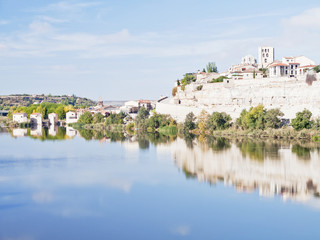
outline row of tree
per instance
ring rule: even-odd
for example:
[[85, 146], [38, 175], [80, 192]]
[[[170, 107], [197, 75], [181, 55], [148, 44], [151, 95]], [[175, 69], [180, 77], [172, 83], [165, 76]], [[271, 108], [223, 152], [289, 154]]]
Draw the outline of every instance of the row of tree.
[[[256, 107], [251, 107], [249, 111], [244, 109], [235, 123], [231, 123], [231, 116], [223, 112], [213, 112], [212, 114], [208, 114], [206, 111], [202, 111], [200, 115], [196, 118], [192, 112], [187, 115], [184, 122], [184, 133], [189, 133], [191, 130], [198, 129], [201, 134], [203, 133], [210, 132], [217, 130], [222, 130], [227, 129], [234, 125], [237, 128], [247, 129], [251, 130], [258, 129], [264, 130], [265, 129], [276, 129], [280, 128], [285, 125], [280, 118], [285, 115], [278, 109], [265, 109], [263, 105], [259, 105]], [[313, 128], [317, 130], [320, 128], [320, 119], [312, 120], [312, 113], [306, 109], [296, 114], [296, 118], [292, 119], [291, 126], [296, 130], [309, 129]]]

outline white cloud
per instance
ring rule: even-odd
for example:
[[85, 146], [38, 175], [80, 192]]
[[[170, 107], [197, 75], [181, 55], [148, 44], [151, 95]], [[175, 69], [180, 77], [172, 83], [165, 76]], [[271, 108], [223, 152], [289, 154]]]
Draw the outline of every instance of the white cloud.
[[190, 234], [190, 228], [191, 227], [182, 225], [180, 226], [179, 226], [173, 229], [173, 233], [177, 235], [184, 236], [186, 236]]
[[65, 19], [52, 18], [54, 17], [46, 16], [38, 16], [37, 18], [40, 20], [52, 23], [64, 23], [69, 21]]
[[37, 192], [39, 193], [34, 193], [32, 197], [33, 200], [37, 203], [41, 203], [41, 204], [45, 203], [49, 203], [52, 202], [53, 199], [53, 195], [51, 193], [47, 192]]
[[4, 20], [0, 20], [0, 25], [5, 25], [9, 23], [9, 21]]
[[36, 12], [40, 12], [59, 11], [76, 11], [84, 9], [90, 7], [97, 6], [101, 4], [100, 2], [88, 2], [76, 3], [72, 3], [64, 1], [63, 1], [56, 3], [47, 5], [47, 6], [40, 8], [30, 10], [28, 11]]
[[304, 31], [306, 28], [309, 29], [311, 28], [320, 29], [320, 8], [314, 8], [305, 11], [298, 15], [283, 20], [283, 23], [284, 27], [289, 28], [293, 27], [298, 35], [300, 31]]

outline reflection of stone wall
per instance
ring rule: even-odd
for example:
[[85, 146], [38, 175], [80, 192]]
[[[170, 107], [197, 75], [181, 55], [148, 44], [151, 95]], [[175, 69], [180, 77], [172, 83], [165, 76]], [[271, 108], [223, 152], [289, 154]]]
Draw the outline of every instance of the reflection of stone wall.
[[244, 154], [235, 144], [231, 144], [231, 148], [218, 152], [199, 144], [195, 144], [193, 149], [188, 148], [183, 140], [179, 139], [170, 146], [170, 148], [177, 166], [184, 171], [187, 176], [194, 176], [200, 181], [204, 181], [213, 183], [219, 180], [223, 180], [225, 184], [235, 186], [238, 191], [252, 191], [258, 188], [260, 195], [267, 196], [272, 196], [276, 194], [281, 194], [284, 199], [291, 198], [301, 201], [311, 198], [313, 194], [318, 193], [320, 185], [320, 160], [318, 151], [310, 152], [310, 156], [309, 160], [303, 160], [296, 154], [292, 152], [291, 146], [284, 148], [280, 148], [277, 155], [273, 154], [269, 156], [266, 153], [263, 160], [255, 159], [248, 154]]

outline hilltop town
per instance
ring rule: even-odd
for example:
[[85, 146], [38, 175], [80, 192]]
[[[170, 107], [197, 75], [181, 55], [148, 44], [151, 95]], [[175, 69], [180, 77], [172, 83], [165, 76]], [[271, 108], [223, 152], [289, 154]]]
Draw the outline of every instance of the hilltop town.
[[296, 113], [306, 108], [310, 110], [314, 116], [320, 116], [320, 111], [318, 107], [320, 102], [320, 97], [319, 93], [320, 89], [320, 77], [319, 68], [314, 61], [305, 56], [287, 57], [282, 57], [281, 61], [275, 59], [275, 49], [272, 47], [260, 47], [258, 50], [258, 60], [250, 54], [241, 59], [241, 63], [231, 66], [227, 71], [220, 73], [214, 71], [210, 72], [199, 71], [195, 73], [185, 75], [185, 78], [176, 82], [172, 97], [158, 102], [156, 108], [158, 113], [169, 114], [179, 122], [183, 121], [188, 113], [192, 112], [198, 116], [203, 109], [209, 113], [215, 112], [225, 112], [235, 119], [239, 117], [242, 110], [262, 104], [268, 109], [273, 108], [279, 108], [284, 114], [284, 118], [289, 120], [294, 118]]

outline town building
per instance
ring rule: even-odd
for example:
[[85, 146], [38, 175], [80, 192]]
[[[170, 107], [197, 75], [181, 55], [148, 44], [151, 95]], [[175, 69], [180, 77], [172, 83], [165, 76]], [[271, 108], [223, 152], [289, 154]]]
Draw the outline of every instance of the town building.
[[57, 125], [58, 121], [58, 115], [55, 113], [50, 113], [49, 115], [48, 113], [49, 124], [52, 125]]
[[38, 125], [42, 127], [42, 118], [43, 120], [42, 115], [41, 113], [34, 113], [30, 115], [30, 124], [33, 125]]
[[76, 112], [70, 111], [66, 113], [66, 122], [67, 124], [72, 123], [76, 123], [79, 119], [82, 114], [82, 112]]
[[13, 121], [19, 123], [21, 123], [28, 122], [27, 113], [14, 113], [13, 116]]
[[259, 67], [260, 68], [267, 68], [269, 64], [273, 63], [274, 61], [275, 56], [274, 49], [273, 47], [259, 47], [258, 53]]

